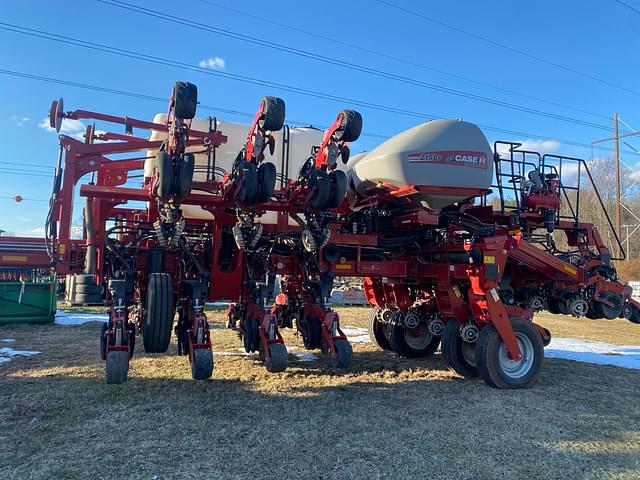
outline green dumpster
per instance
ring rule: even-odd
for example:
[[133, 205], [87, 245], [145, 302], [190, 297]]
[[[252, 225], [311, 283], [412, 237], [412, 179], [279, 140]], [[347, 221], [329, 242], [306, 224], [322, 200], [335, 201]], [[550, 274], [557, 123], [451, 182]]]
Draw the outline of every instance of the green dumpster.
[[0, 281], [0, 324], [17, 323], [40, 323], [53, 322], [56, 311], [56, 289], [57, 281], [55, 275], [47, 276], [30, 276], [27, 280], [24, 276], [21, 280]]

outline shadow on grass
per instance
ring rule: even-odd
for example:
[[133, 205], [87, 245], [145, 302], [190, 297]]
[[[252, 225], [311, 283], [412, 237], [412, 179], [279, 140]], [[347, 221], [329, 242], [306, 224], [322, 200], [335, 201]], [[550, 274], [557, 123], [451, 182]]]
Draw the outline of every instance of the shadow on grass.
[[439, 353], [429, 360], [404, 359], [391, 352], [356, 350], [349, 370], [329, 369], [318, 350], [319, 360], [301, 361], [291, 356], [288, 371], [269, 375], [255, 358], [218, 357], [213, 380], [191, 381], [187, 359], [170, 355], [137, 355], [125, 385], [106, 385], [97, 349], [99, 323], [75, 327], [42, 326], [1, 332], [43, 352], [42, 356], [18, 360], [0, 368], [0, 478], [147, 478], [248, 478], [268, 476], [289, 478], [597, 478], [615, 475], [640, 476], [637, 460], [640, 456], [640, 409], [637, 402], [637, 371], [547, 359], [539, 382], [527, 391], [498, 391], [477, 380], [463, 379], [448, 372]]

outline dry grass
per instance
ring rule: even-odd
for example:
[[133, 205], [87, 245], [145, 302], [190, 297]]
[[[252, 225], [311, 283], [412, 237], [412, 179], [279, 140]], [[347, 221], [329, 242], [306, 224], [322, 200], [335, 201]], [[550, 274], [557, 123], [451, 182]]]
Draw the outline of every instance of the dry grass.
[[[639, 371], [546, 359], [542, 377], [533, 388], [523, 391], [497, 391], [479, 381], [463, 380], [447, 370], [438, 354], [431, 360], [405, 360], [367, 344], [356, 344], [353, 366], [345, 372], [327, 370], [323, 361], [302, 362], [291, 357], [288, 371], [270, 376], [256, 360], [241, 356], [217, 356], [213, 381], [192, 382], [186, 358], [173, 355], [150, 356], [139, 351], [132, 363], [129, 382], [120, 386], [106, 386], [97, 352], [98, 324], [77, 327], [43, 326], [0, 327], [0, 338], [16, 338], [11, 347], [40, 350], [42, 355], [17, 359], [0, 367], [0, 479], [214, 478], [520, 478], [640, 478], [640, 408], [638, 400]], [[550, 318], [540, 321], [558, 335], [640, 344], [639, 327], [631, 324], [613, 322]], [[222, 328], [222, 312], [215, 312], [214, 350], [236, 353], [241, 346], [233, 333]], [[345, 324], [365, 326], [365, 309], [352, 308], [341, 311]], [[288, 344], [300, 347], [302, 341], [287, 332]]]

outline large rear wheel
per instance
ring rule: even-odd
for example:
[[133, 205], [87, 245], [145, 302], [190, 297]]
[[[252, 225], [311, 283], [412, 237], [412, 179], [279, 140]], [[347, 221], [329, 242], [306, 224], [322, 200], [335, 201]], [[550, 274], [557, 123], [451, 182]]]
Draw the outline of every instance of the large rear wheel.
[[150, 273], [147, 287], [145, 316], [142, 329], [144, 349], [148, 353], [161, 353], [166, 352], [169, 346], [173, 324], [175, 304], [174, 304], [172, 284], [170, 275], [166, 273]]
[[520, 359], [514, 360], [509, 357], [507, 348], [493, 325], [487, 325], [481, 331], [476, 344], [475, 358], [479, 374], [486, 383], [492, 386], [503, 389], [519, 389], [529, 387], [536, 381], [540, 374], [544, 357], [544, 350], [542, 338], [530, 321], [518, 320], [511, 323], [522, 355]]

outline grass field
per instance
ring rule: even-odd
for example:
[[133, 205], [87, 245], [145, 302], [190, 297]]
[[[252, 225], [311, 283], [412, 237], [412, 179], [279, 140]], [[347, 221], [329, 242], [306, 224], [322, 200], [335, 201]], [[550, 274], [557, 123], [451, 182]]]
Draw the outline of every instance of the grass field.
[[[41, 351], [41, 355], [19, 358], [0, 366], [0, 479], [108, 479], [275, 478], [282, 479], [469, 478], [568, 478], [640, 478], [640, 371], [547, 359], [539, 382], [527, 391], [498, 391], [478, 381], [463, 379], [448, 371], [439, 354], [428, 360], [407, 360], [364, 343], [354, 344], [354, 364], [346, 371], [329, 370], [322, 360], [304, 362], [291, 355], [287, 372], [269, 375], [256, 359], [239, 354], [240, 343], [233, 332], [223, 329], [222, 312], [212, 312], [214, 350], [228, 354], [217, 356], [213, 380], [201, 382], [191, 380], [187, 359], [173, 355], [146, 356], [138, 345], [126, 385], [106, 385], [98, 350], [98, 323], [68, 328], [56, 325], [0, 327], [0, 338], [14, 338], [13, 348]], [[537, 320], [556, 335], [640, 346], [640, 327], [623, 320], [595, 321], [543, 316]], [[365, 326], [367, 310], [357, 308], [340, 309], [344, 325]], [[286, 331], [287, 343], [302, 352], [301, 339]]]

